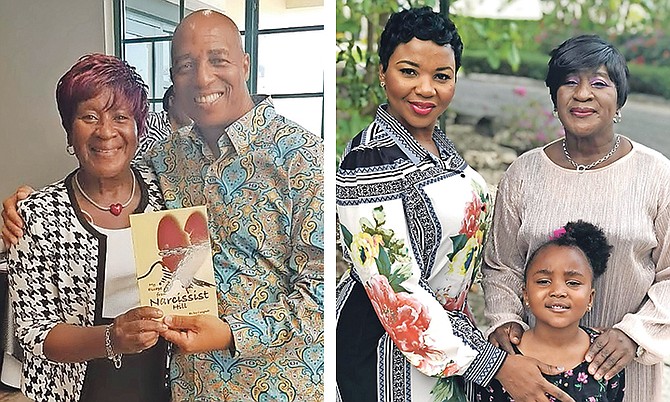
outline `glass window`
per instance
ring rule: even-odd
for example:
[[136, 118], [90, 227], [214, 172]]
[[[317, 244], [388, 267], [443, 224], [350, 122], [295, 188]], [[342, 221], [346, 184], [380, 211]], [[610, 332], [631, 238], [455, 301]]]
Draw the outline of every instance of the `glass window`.
[[155, 37], [160, 36], [171, 35], [179, 21], [179, 0], [170, 1], [166, 0], [125, 0], [125, 39]]
[[184, 0], [185, 8], [184, 17], [194, 11], [202, 9], [212, 9], [220, 12], [232, 19], [242, 32], [245, 28], [245, 1], [235, 0]]
[[317, 25], [324, 25], [325, 20], [324, 5], [324, 0], [286, 0], [282, 1], [272, 0], [259, 0], [259, 29], [270, 29]]
[[278, 113], [299, 124], [314, 134], [319, 135], [322, 133], [323, 103], [323, 97], [309, 97], [305, 98], [277, 98], [272, 100]]
[[256, 93], [276, 95], [275, 101], [278, 111], [317, 134], [322, 133], [323, 97], [323, 74], [325, 57], [321, 57], [326, 40], [323, 28], [325, 17], [323, 0], [259, 0], [258, 26], [246, 27], [247, 14], [246, 1], [233, 0], [152, 0], [119, 0], [125, 16], [124, 29], [121, 40], [122, 55], [131, 65], [135, 66], [149, 88], [149, 96], [152, 110], [162, 110], [162, 96], [171, 83], [170, 75], [171, 57], [171, 39], [180, 18], [200, 9], [212, 9], [223, 13], [232, 19], [242, 32], [258, 45], [258, 53], [250, 75], [251, 81], [256, 83]]
[[269, 94], [311, 93], [323, 91], [323, 74], [325, 57], [317, 57], [323, 54], [323, 44], [325, 40], [324, 30], [314, 31], [267, 34], [259, 34], [258, 59], [257, 92]]
[[129, 64], [135, 67], [137, 71], [141, 76], [143, 80], [149, 87], [149, 97], [153, 92], [153, 75], [152, 66], [153, 62], [152, 57], [152, 43], [130, 43], [125, 45], [125, 58]]

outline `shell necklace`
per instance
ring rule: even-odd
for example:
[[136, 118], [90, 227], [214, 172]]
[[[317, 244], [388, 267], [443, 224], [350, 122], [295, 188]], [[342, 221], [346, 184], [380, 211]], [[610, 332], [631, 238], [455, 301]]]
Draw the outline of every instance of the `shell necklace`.
[[78, 190], [84, 197], [88, 201], [97, 208], [104, 211], [108, 211], [115, 216], [119, 216], [124, 208], [125, 208], [130, 204], [134, 197], [136, 188], [136, 180], [133, 173], [133, 181], [131, 194], [128, 200], [124, 204], [118, 203], [114, 203], [107, 207], [102, 206], [94, 201], [89, 195], [85, 193], [80, 184], [78, 177], [79, 171], [75, 176], [75, 183]]
[[578, 164], [572, 159], [567, 150], [565, 138], [563, 139], [562, 144], [563, 150], [565, 155], [567, 159], [579, 173], [583, 173], [585, 170], [589, 170], [608, 159], [615, 153], [619, 146], [621, 141], [621, 136], [617, 134], [614, 146], [606, 155], [596, 161], [589, 164], [588, 165]]

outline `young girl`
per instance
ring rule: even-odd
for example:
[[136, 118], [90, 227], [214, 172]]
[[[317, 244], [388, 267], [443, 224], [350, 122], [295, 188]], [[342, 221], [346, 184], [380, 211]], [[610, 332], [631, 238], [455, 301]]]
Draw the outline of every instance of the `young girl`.
[[[570, 369], [559, 375], [546, 376], [548, 380], [563, 389], [577, 401], [598, 402], [622, 400], [624, 391], [624, 371], [620, 372], [607, 382], [604, 378], [598, 381], [587, 372], [588, 364], [583, 357], [599, 333], [593, 329], [579, 326], [580, 320], [591, 308], [595, 290], [592, 286], [594, 279], [604, 273], [612, 247], [599, 227], [580, 220], [576, 222], [570, 222], [554, 232], [553, 236], [532, 254], [524, 274], [525, 286], [523, 293], [524, 302], [536, 318], [535, 326], [524, 333], [516, 352], [531, 357], [543, 362]], [[485, 388], [470, 383], [469, 395], [472, 401], [512, 401], [499, 382], [494, 380]]]

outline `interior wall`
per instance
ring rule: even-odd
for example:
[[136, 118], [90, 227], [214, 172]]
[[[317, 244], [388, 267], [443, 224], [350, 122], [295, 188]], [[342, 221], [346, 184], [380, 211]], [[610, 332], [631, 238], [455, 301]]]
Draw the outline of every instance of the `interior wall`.
[[82, 54], [105, 51], [104, 1], [79, 0], [57, 1], [50, 0], [4, 1], [0, 3], [0, 125], [0, 200], [12, 194], [18, 185], [25, 184], [38, 188], [62, 178], [77, 165], [75, 157], [66, 153], [66, 135], [60, 123], [55, 100], [55, 87], [58, 80]]

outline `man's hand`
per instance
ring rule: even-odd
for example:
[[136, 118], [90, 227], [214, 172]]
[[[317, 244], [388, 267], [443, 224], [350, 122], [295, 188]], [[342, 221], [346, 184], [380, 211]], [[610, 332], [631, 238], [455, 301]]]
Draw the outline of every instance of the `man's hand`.
[[144, 306], [132, 309], [125, 313], [115, 318], [112, 336], [114, 351], [118, 353], [130, 354], [139, 353], [155, 345], [161, 332], [167, 330], [167, 326], [158, 320], [163, 316], [162, 311], [156, 308]]
[[499, 327], [493, 332], [488, 337], [489, 342], [503, 350], [511, 355], [517, 354], [513, 349], [512, 345], [519, 345], [522, 335], [524, 331], [522, 326], [515, 322], [509, 322]]
[[549, 400], [547, 394], [564, 402], [576, 402], [568, 394], [546, 380], [541, 373], [552, 375], [557, 375], [565, 370], [554, 366], [547, 365], [532, 358], [520, 355], [509, 355], [495, 377], [503, 386], [516, 402], [545, 402]]
[[167, 340], [175, 344], [185, 353], [193, 353], [210, 351], [215, 350], [225, 350], [230, 349], [233, 345], [233, 338], [231, 330], [228, 324], [224, 321], [217, 317], [209, 315], [198, 315], [194, 316], [165, 316], [164, 323], [170, 328], [160, 334]]
[[588, 369], [589, 373], [593, 375], [596, 380], [603, 378], [609, 380], [631, 362], [635, 356], [637, 345], [624, 333], [617, 329], [609, 328], [602, 332], [590, 346], [585, 358], [590, 364]]
[[28, 195], [34, 191], [31, 187], [23, 185], [19, 187], [13, 195], [4, 200], [3, 205], [3, 210], [1, 215], [4, 222], [2, 229], [2, 240], [7, 248], [18, 243], [18, 239], [23, 235], [23, 221], [17, 210], [18, 201], [25, 199]]

